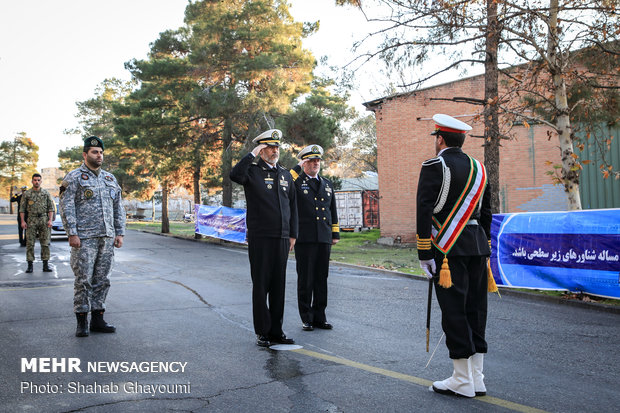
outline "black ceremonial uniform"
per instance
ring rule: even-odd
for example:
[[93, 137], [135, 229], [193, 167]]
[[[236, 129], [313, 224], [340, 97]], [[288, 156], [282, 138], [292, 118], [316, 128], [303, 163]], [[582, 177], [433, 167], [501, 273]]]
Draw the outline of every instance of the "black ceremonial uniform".
[[[20, 245], [25, 246], [26, 244], [25, 236], [25, 232], [21, 225], [20, 208], [22, 196], [24, 194], [20, 193], [21, 194], [15, 194], [11, 197], [10, 202], [17, 202], [17, 218], [18, 236]], [[27, 222], [27, 211], [24, 218]]]
[[[491, 252], [489, 246], [491, 219], [490, 196], [488, 186], [484, 191], [481, 205], [477, 205], [468, 222], [448, 254], [448, 263], [452, 276], [453, 286], [447, 289], [437, 285], [437, 277], [435, 277], [436, 295], [442, 311], [442, 326], [446, 336], [446, 344], [452, 359], [468, 358], [475, 353], [487, 353], [487, 345], [485, 337], [487, 310], [487, 272], [486, 261]], [[431, 237], [432, 219], [433, 215], [440, 223], [444, 222], [459, 199], [466, 185], [470, 170], [470, 159], [459, 147], [449, 147], [440, 152], [438, 157], [425, 161], [422, 166], [417, 191], [417, 222], [418, 254], [420, 260], [434, 259], [439, 270], [445, 255], [433, 245], [428, 248], [420, 247]]]
[[[240, 160], [233, 168], [230, 173], [231, 180], [243, 186], [247, 204], [246, 225], [249, 256], [253, 286], [252, 296], [254, 329], [257, 335], [279, 337], [283, 335], [282, 327], [284, 307], [286, 268], [291, 238], [297, 238], [298, 217], [296, 203], [296, 195], [293, 185], [293, 180], [289, 171], [278, 165], [273, 169], [263, 159], [250, 153]], [[269, 306], [267, 306], [267, 296], [269, 296]]]
[[298, 306], [301, 319], [303, 323], [316, 324], [322, 324], [326, 322], [325, 309], [327, 305], [327, 282], [332, 240], [340, 238], [336, 203], [333, 185], [328, 179], [318, 176], [319, 180], [311, 178], [303, 172], [301, 166], [297, 165], [291, 170], [295, 183], [297, 194], [297, 206], [299, 217], [299, 233], [295, 247], [295, 253], [298, 278]]

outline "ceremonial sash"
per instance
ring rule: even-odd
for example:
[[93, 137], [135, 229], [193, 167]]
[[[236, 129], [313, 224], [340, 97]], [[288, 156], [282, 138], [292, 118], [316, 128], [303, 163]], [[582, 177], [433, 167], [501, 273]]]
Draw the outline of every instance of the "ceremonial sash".
[[438, 221], [433, 215], [432, 241], [435, 246], [446, 255], [454, 245], [470, 218], [484, 191], [487, 181], [487, 177], [485, 167], [478, 161], [468, 156], [470, 160], [470, 173], [465, 187], [459, 198], [443, 224]]

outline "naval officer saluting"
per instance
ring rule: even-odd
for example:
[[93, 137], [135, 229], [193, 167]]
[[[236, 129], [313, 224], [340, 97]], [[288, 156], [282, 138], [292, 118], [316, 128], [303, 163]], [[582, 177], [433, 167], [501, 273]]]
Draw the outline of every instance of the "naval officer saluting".
[[246, 221], [248, 249], [252, 282], [253, 321], [258, 346], [269, 347], [271, 343], [294, 344], [294, 340], [286, 337], [282, 329], [285, 296], [286, 268], [289, 252], [293, 247], [297, 238], [298, 220], [295, 191], [292, 177], [288, 170], [278, 164], [280, 144], [282, 133], [279, 129], [272, 129], [262, 133], [253, 140], [257, 145], [252, 152], [243, 157], [233, 168], [230, 173], [231, 180], [243, 186], [247, 205]]
[[291, 170], [297, 192], [297, 206], [299, 218], [299, 233], [295, 247], [296, 266], [298, 277], [298, 305], [303, 331], [311, 331], [315, 328], [326, 329], [332, 329], [333, 325], [327, 322], [325, 312], [327, 304], [327, 282], [331, 249], [332, 244], [336, 244], [340, 237], [336, 203], [332, 181], [319, 176], [324, 149], [318, 145], [309, 145], [302, 149], [298, 155], [299, 164]]

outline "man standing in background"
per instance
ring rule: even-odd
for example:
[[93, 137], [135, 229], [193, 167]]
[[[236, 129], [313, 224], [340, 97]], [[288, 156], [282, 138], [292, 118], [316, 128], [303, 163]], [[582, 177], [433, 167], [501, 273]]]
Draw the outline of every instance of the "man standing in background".
[[41, 247], [41, 258], [44, 272], [51, 272], [48, 262], [50, 258], [50, 251], [49, 247], [51, 238], [51, 230], [54, 212], [54, 203], [49, 193], [41, 187], [42, 178], [40, 174], [36, 173], [32, 175], [32, 188], [24, 192], [21, 199], [19, 213], [22, 227], [26, 232], [26, 254], [28, 265], [26, 273], [33, 273], [34, 249], [35, 239], [38, 239]]

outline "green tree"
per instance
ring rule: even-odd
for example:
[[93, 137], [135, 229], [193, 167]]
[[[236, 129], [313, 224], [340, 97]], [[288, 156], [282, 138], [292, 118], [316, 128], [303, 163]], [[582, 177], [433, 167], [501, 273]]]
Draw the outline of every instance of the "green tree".
[[221, 171], [223, 202], [225, 206], [232, 206], [232, 183], [229, 177], [233, 155], [233, 141], [245, 142], [248, 137], [254, 136], [263, 130], [274, 126], [268, 121], [286, 112], [291, 102], [300, 94], [308, 92], [315, 60], [309, 51], [302, 49], [301, 39], [316, 29], [315, 25], [304, 25], [293, 21], [285, 1], [273, 0], [204, 0], [189, 4], [186, 10], [185, 22], [191, 32], [189, 43], [189, 59], [199, 75], [203, 91], [199, 104], [203, 113], [208, 113], [221, 142], [222, 154]]
[[[29, 184], [32, 174], [38, 170], [36, 168], [38, 160], [38, 146], [29, 138], [25, 132], [20, 132], [14, 137], [12, 141], [6, 141], [0, 142], [0, 197], [10, 199], [20, 186]], [[13, 213], [13, 203], [10, 203], [10, 213]]]
[[169, 232], [167, 208], [167, 199], [170, 191], [179, 186], [193, 188], [195, 203], [200, 203], [200, 178], [205, 156], [205, 146], [211, 139], [209, 119], [202, 116], [197, 109], [196, 102], [202, 92], [200, 80], [195, 67], [188, 60], [187, 30], [183, 28], [175, 31], [166, 31], [153, 43], [147, 59], [130, 61], [125, 65], [139, 87], [128, 96], [123, 103], [115, 106], [115, 129], [124, 140], [127, 147], [138, 152], [143, 160], [132, 172], [141, 175], [149, 174], [162, 188], [162, 232]]
[[346, 92], [334, 93], [330, 90], [335, 86], [334, 80], [316, 77], [312, 82], [312, 88], [310, 93], [301, 97], [298, 102], [293, 104], [285, 116], [281, 117], [277, 123], [283, 131], [287, 139], [288, 143], [292, 143], [294, 147], [294, 152], [309, 144], [318, 144], [322, 146], [326, 153], [334, 146], [336, 137], [344, 133], [341, 123], [349, 121], [355, 117], [355, 110], [346, 104], [349, 97]]
[[[147, 177], [135, 172], [136, 158], [136, 153], [129, 148], [114, 129], [114, 123], [115, 115], [113, 111], [114, 106], [123, 103], [126, 98], [135, 86], [135, 82], [113, 78], [104, 80], [95, 90], [95, 96], [90, 99], [76, 103], [78, 110], [77, 115], [79, 126], [71, 130], [64, 131], [67, 135], [79, 135], [83, 138], [94, 135], [102, 138], [105, 144], [104, 159], [104, 168], [115, 175], [123, 191], [125, 196], [136, 196], [143, 195], [151, 189]], [[84, 148], [81, 144], [75, 147], [60, 150], [58, 156], [62, 171], [68, 172], [78, 167], [83, 161], [82, 153]]]

